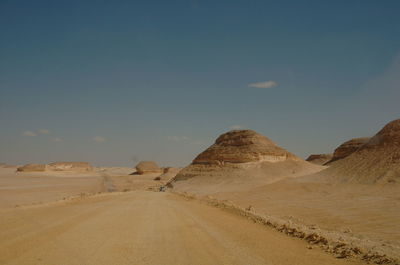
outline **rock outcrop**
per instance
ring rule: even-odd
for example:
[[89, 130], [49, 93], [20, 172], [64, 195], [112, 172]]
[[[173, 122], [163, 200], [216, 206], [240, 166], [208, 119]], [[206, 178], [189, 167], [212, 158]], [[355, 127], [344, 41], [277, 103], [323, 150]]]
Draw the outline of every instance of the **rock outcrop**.
[[21, 167], [17, 168], [17, 171], [24, 172], [50, 172], [54, 171], [73, 172], [88, 172], [93, 170], [92, 166], [89, 163], [85, 162], [53, 162], [55, 163], [45, 164], [28, 164]]
[[180, 172], [181, 168], [170, 167], [167, 167], [163, 168], [163, 173], [155, 178], [154, 179], [154, 180], [160, 181], [165, 184], [166, 183], [167, 183], [171, 180]]
[[184, 192], [192, 189], [205, 190], [231, 191], [263, 185], [277, 181], [287, 177], [296, 177], [305, 174], [310, 174], [322, 169], [320, 166], [314, 165], [305, 161], [284, 149], [278, 146], [272, 141], [266, 137], [251, 130], [234, 130], [223, 134], [216, 139], [215, 143], [197, 156], [190, 165], [181, 170], [172, 181], [168, 183], [168, 186], [177, 188]]
[[385, 126], [374, 136], [350, 155], [345, 158], [333, 163], [331, 167], [321, 172], [332, 178], [342, 182], [373, 183], [400, 183], [400, 119], [390, 122]]
[[223, 134], [216, 139], [215, 143], [195, 158], [192, 164], [214, 164], [221, 165], [227, 163], [237, 163], [260, 162], [275, 162], [284, 161], [288, 159], [297, 160], [298, 158], [284, 149], [278, 146], [268, 138], [251, 130], [234, 130]]
[[323, 165], [332, 159], [333, 155], [334, 154], [312, 154], [305, 160], [307, 161], [314, 164], [319, 165]]
[[163, 169], [162, 169], [153, 161], [142, 161], [138, 163], [135, 168], [136, 168], [136, 173], [142, 175], [142, 174], [155, 173], [163, 173]]
[[365, 137], [361, 138], [354, 138], [341, 144], [340, 146], [335, 149], [332, 159], [328, 161], [325, 165], [328, 165], [333, 162], [337, 161], [346, 157], [350, 155], [356, 151], [367, 142], [368, 142], [370, 138], [368, 137]]
[[53, 162], [55, 163], [50, 163], [48, 166], [48, 170], [53, 171], [67, 171], [80, 172], [84, 172], [93, 171], [93, 167], [87, 162]]
[[43, 172], [47, 170], [48, 170], [48, 166], [44, 164], [27, 164], [25, 165], [17, 168], [18, 173], [19, 172]]

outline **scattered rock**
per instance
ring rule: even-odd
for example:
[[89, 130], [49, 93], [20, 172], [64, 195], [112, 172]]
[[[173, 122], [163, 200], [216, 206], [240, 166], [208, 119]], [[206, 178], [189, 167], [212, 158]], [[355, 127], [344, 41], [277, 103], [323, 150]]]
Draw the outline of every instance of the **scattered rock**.
[[247, 206], [245, 210], [247, 211], [251, 211], [253, 207], [250, 205], [248, 207]]
[[304, 238], [310, 243], [315, 244], [320, 244], [320, 243], [325, 245], [326, 244], [328, 243], [327, 239], [320, 235], [316, 233], [313, 233], [308, 235]]

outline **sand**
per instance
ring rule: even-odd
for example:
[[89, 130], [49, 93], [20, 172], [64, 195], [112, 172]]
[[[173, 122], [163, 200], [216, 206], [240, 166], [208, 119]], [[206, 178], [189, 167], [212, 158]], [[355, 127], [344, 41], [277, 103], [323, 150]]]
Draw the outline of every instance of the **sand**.
[[367, 184], [340, 182], [327, 182], [315, 177], [327, 168], [296, 160], [279, 162], [266, 162], [210, 168], [197, 177], [192, 177], [171, 183], [173, 188], [158, 193], [160, 187], [179, 170], [171, 170], [167, 177], [156, 180], [160, 173], [137, 175], [132, 168], [94, 168], [94, 172], [56, 172], [16, 173], [14, 168], [0, 168], [0, 264], [333, 264], [365, 264], [369, 262], [379, 264], [398, 264], [400, 257], [400, 185], [395, 183]]
[[81, 193], [95, 193], [103, 190], [103, 181], [101, 177], [94, 174], [76, 174], [38, 172], [16, 173], [16, 168], [0, 168], [0, 208], [10, 208], [22, 205], [42, 203], [61, 199], [69, 196], [78, 195]]
[[355, 260], [337, 259], [317, 248], [309, 249], [306, 242], [288, 237], [274, 230], [252, 222], [234, 214], [173, 195], [166, 193], [143, 191], [135, 191], [123, 193], [110, 193], [106, 195], [97, 195], [77, 200], [42, 205], [35, 207], [23, 207], [1, 211], [0, 227], [0, 264], [75, 264], [79, 265], [102, 264], [159, 264], [170, 265], [243, 264], [363, 264]]
[[[379, 264], [398, 264], [400, 259], [400, 186], [399, 182], [400, 134], [400, 119], [389, 123], [374, 136], [357, 148], [350, 144], [351, 154], [326, 166], [313, 165], [300, 159], [289, 159], [278, 162], [265, 162], [261, 160], [250, 163], [231, 163], [222, 159], [219, 164], [199, 165], [194, 162], [182, 170], [168, 186], [176, 193], [203, 201], [219, 207], [233, 209], [237, 212], [292, 236], [305, 239], [317, 237], [318, 244], [328, 252], [342, 255], [342, 257], [353, 256]], [[237, 145], [234, 138], [227, 140], [229, 153], [240, 155], [243, 145]], [[255, 141], [251, 141], [251, 145], [266, 145]], [[252, 153], [256, 158], [260, 153]], [[215, 144], [200, 155], [213, 148]]]
[[24, 205], [32, 205], [55, 201], [74, 196], [85, 194], [94, 194], [104, 192], [140, 190], [147, 190], [151, 189], [156, 190], [163, 184], [159, 181], [154, 181], [154, 178], [161, 174], [132, 175], [135, 169], [130, 168], [118, 167], [104, 168], [95, 168], [93, 172], [16, 172], [16, 168], [0, 168], [0, 208], [12, 208]]
[[[265, 216], [282, 224], [289, 224], [305, 232], [310, 227], [314, 227], [335, 245], [340, 241], [362, 248], [365, 253], [377, 251], [381, 254], [387, 255], [394, 259], [400, 260], [400, 185], [391, 183], [379, 185], [348, 183], [331, 183], [315, 182], [313, 178], [302, 177], [288, 178], [271, 183], [264, 180], [269, 179], [268, 172], [264, 172], [263, 176], [257, 177], [253, 174], [249, 174], [247, 183], [237, 183], [228, 170], [223, 175], [221, 170], [218, 178], [213, 180], [214, 185], [210, 185], [210, 179], [204, 176], [196, 177], [181, 181], [173, 182], [173, 191], [180, 193], [184, 192], [201, 200], [211, 198], [220, 202], [229, 202], [229, 204], [242, 209], [250, 208], [251, 212], [261, 216]], [[263, 178], [265, 184], [260, 183]]]

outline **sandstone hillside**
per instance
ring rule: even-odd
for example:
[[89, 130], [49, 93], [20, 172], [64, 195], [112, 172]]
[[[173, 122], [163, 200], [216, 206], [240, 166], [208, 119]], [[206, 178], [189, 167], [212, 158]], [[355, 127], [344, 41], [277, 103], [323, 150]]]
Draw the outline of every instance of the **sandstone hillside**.
[[323, 165], [332, 159], [333, 155], [334, 154], [312, 154], [305, 160], [311, 163], [319, 165]]

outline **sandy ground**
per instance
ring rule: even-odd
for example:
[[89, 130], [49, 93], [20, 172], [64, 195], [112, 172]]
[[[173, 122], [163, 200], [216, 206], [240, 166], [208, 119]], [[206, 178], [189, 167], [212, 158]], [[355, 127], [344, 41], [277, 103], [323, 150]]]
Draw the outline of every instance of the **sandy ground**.
[[224, 193], [222, 187], [218, 193], [215, 189], [207, 189], [207, 185], [202, 186], [201, 179], [196, 180], [198, 185], [193, 185], [190, 180], [174, 183], [174, 190], [194, 195], [200, 198], [212, 198], [222, 202], [226, 201], [242, 209], [251, 208], [251, 211], [261, 216], [271, 216], [302, 230], [312, 227], [317, 227], [318, 231], [333, 242], [341, 241], [361, 247], [365, 252], [374, 251], [385, 254], [400, 260], [400, 185], [394, 184], [376, 185], [341, 183], [332, 184], [307, 182], [300, 179], [289, 179], [253, 188], [249, 188], [244, 185], [241, 189], [232, 190], [228, 187]]
[[392, 244], [400, 246], [400, 186], [389, 185], [383, 186], [340, 184], [333, 185], [317, 183], [300, 184], [288, 181], [264, 186], [248, 192], [240, 193], [220, 194], [221, 197], [237, 201], [244, 206], [252, 205], [254, 209], [274, 215], [308, 224], [314, 224], [324, 229], [342, 232], [374, 240], [383, 244]]
[[333, 264], [361, 264], [356, 260], [337, 259], [318, 249], [308, 249], [306, 242], [288, 237], [269, 228], [252, 222], [237, 215], [168, 193], [144, 191], [121, 193], [110, 193], [103, 195], [97, 195], [78, 200], [1, 210], [0, 229], [0, 264], [122, 264], [161, 264], [165, 265], [226, 264]]
[[71, 196], [78, 195], [82, 193], [95, 193], [103, 190], [103, 180], [99, 175], [82, 174], [76, 175], [78, 174], [44, 173], [16, 173], [14, 169], [0, 168], [0, 208], [10, 208], [22, 205], [31, 204], [42, 203], [50, 201], [59, 200]]
[[[89, 173], [15, 173], [15, 169], [1, 168], [0, 176], [0, 264], [61, 264], [102, 264], [356, 264], [361, 261], [335, 259], [336, 254], [332, 255], [324, 252], [317, 246], [310, 249], [306, 241], [289, 237], [270, 227], [257, 224], [240, 216], [172, 194], [156, 192], [163, 182], [154, 180], [156, 174], [142, 175], [131, 175], [131, 168], [101, 168]], [[339, 235], [356, 237], [363, 242], [369, 242], [392, 253], [400, 252], [400, 198], [398, 186], [312, 183], [299, 181], [303, 178], [290, 179], [255, 187], [242, 182], [232, 181], [210, 184], [209, 178], [199, 179], [193, 184], [194, 178], [189, 181], [178, 182], [173, 190], [181, 190], [222, 201], [227, 201], [243, 209], [251, 206], [251, 212], [270, 215], [297, 224], [316, 226]]]
[[73, 196], [92, 194], [103, 192], [157, 189], [162, 183], [153, 180], [158, 174], [136, 175], [131, 175], [133, 169], [129, 168], [97, 168], [92, 172], [83, 173], [65, 172], [38, 172], [16, 173], [15, 168], [0, 168], [0, 208], [11, 208], [28, 205], [44, 203], [59, 200]]

